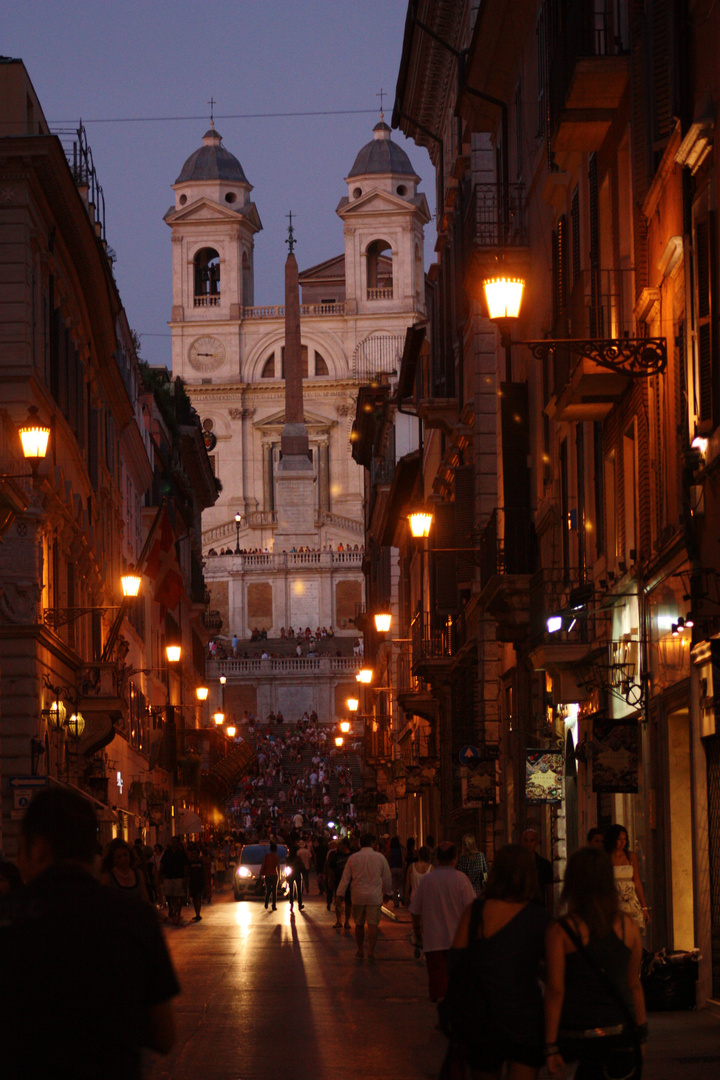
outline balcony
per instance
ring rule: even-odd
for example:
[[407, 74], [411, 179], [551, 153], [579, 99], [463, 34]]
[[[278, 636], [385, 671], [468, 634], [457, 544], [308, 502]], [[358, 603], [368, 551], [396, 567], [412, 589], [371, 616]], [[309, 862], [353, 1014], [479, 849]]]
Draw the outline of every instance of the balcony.
[[399, 705], [408, 716], [419, 716], [431, 722], [436, 721], [438, 714], [438, 701], [415, 672], [415, 666], [413, 660], [413, 649], [406, 644], [399, 654], [397, 660], [397, 690], [396, 697]]
[[536, 567], [537, 553], [537, 540], [534, 527], [526, 512], [509, 508], [495, 508], [480, 536], [481, 593], [479, 600], [480, 605], [497, 623], [498, 640], [516, 642], [525, 636], [530, 624], [530, 578]]
[[[582, 582], [578, 568], [566, 570], [559, 567], [537, 571], [530, 583], [530, 624], [531, 646], [530, 659], [536, 669], [547, 671], [558, 684], [555, 694], [557, 701], [576, 701], [588, 696], [583, 687], [582, 673], [598, 650], [607, 647], [607, 641], [610, 637], [610, 610], [597, 610], [594, 604], [591, 586]], [[569, 611], [575, 609], [569, 616], [563, 629], [550, 634], [547, 629], [547, 620], [550, 615]]]
[[556, 29], [545, 26], [541, 32], [548, 38], [549, 67], [548, 74], [548, 140], [557, 162], [559, 155], [598, 150], [607, 134], [627, 87], [629, 74], [628, 34], [626, 24], [625, 2], [614, 0], [565, 0]]
[[459, 421], [459, 404], [455, 385], [454, 370], [447, 365], [443, 365], [435, 358], [425, 352], [420, 356], [416, 375], [417, 413], [428, 429], [441, 429], [449, 436]]
[[207, 294], [194, 296], [194, 308], [207, 307], [220, 307], [220, 295], [218, 294], [211, 295]]
[[[563, 421], [592, 421], [604, 419], [624, 394], [630, 383], [630, 376], [603, 366], [589, 356], [572, 355], [569, 350], [559, 347], [553, 352], [552, 367], [553, 391], [556, 398], [555, 419]], [[630, 311], [632, 306], [629, 291], [632, 287], [631, 274], [618, 270], [585, 271], [580, 273], [572, 288], [567, 309], [568, 337], [593, 343], [602, 340], [619, 338], [630, 328], [624, 313]]]
[[388, 287], [368, 287], [367, 292], [367, 297], [368, 301], [393, 300], [393, 286]]
[[496, 257], [499, 250], [528, 247], [527, 222], [525, 208], [525, 184], [477, 183], [472, 189], [465, 214], [464, 225], [464, 236], [466, 249], [481, 254], [490, 252]]
[[411, 624], [413, 672], [431, 683], [434, 677], [447, 674], [465, 641], [465, 624], [462, 616], [454, 617], [448, 616], [443, 624], [438, 625], [435, 617], [428, 612], [416, 614]]

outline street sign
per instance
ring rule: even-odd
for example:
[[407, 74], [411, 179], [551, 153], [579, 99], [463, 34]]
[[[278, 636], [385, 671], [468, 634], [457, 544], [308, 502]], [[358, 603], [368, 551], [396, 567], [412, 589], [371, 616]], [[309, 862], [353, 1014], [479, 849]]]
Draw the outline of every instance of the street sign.
[[471, 767], [477, 763], [480, 759], [480, 749], [471, 745], [467, 745], [462, 747], [459, 753], [460, 764], [462, 765]]
[[12, 788], [37, 788], [47, 786], [47, 777], [43, 776], [19, 776], [9, 778], [9, 783]]

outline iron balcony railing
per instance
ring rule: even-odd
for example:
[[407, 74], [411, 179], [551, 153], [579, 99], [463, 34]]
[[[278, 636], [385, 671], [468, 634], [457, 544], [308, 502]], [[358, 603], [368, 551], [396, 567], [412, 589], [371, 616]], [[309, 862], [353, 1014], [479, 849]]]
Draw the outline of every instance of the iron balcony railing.
[[627, 0], [557, 0], [549, 17], [545, 15], [548, 25], [542, 28], [541, 37], [546, 40], [549, 60], [549, 77], [550, 133], [554, 130], [572, 84], [578, 59], [593, 57], [611, 57], [628, 54]]
[[467, 249], [476, 248], [480, 250], [522, 247], [528, 244], [527, 220], [525, 208], [525, 184], [479, 183], [472, 188], [465, 215], [465, 237]]
[[456, 397], [454, 364], [443, 364], [437, 355], [422, 355], [416, 369], [416, 389], [418, 401], [425, 401], [433, 399], [452, 399]]
[[494, 509], [480, 535], [480, 563], [482, 588], [486, 586], [492, 577], [499, 575], [520, 575], [533, 573], [536, 567], [537, 557], [537, 539], [534, 526], [525, 507], [507, 507]]
[[411, 622], [412, 653], [414, 665], [423, 660], [454, 657], [465, 642], [465, 625], [463, 616], [447, 616], [444, 622], [438, 622], [437, 617], [429, 612], [418, 613]]
[[[553, 567], [538, 570], [530, 579], [530, 628], [532, 645], [572, 643], [577, 644], [588, 644], [608, 637], [608, 627], [609, 611], [598, 606], [595, 601], [591, 584], [583, 580], [578, 568]], [[563, 627], [555, 632], [548, 631], [547, 620], [550, 616], [563, 615]]]

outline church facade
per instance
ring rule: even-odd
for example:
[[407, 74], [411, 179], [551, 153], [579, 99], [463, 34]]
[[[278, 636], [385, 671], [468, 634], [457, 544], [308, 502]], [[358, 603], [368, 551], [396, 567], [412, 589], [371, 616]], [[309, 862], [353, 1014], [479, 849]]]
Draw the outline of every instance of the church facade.
[[[204, 573], [221, 639], [238, 635], [240, 657], [225, 662], [226, 694], [246, 683], [235, 703], [261, 711], [278, 706], [278, 682], [318, 684], [318, 672], [304, 671], [305, 657], [298, 657], [292, 671], [273, 671], [252, 700], [259, 673], [250, 669], [259, 650], [248, 645], [254, 628], [280, 639], [282, 630], [330, 627], [338, 638], [358, 636], [352, 620], [363, 604], [363, 472], [352, 459], [350, 439], [358, 388], [376, 373], [398, 371], [407, 328], [426, 316], [423, 235], [430, 212], [407, 154], [390, 138], [390, 129], [381, 119], [346, 177], [347, 192], [336, 207], [344, 232], [344, 252], [300, 273], [300, 323], [304, 420], [308, 433], [312, 483], [304, 485], [313, 506], [310, 529], [295, 537], [278, 528], [278, 507], [284, 496], [280, 442], [285, 418], [285, 307], [254, 305], [254, 243], [263, 226], [241, 163], [225, 148], [214, 126], [203, 136], [203, 145], [188, 158], [173, 186], [175, 201], [164, 217], [172, 233], [173, 304], [171, 318], [173, 374], [182, 377], [203, 425], [206, 441], [222, 490], [217, 502], [203, 517]], [[326, 689], [306, 698], [334, 715], [335, 688], [348, 677], [346, 670], [327, 672]], [[355, 660], [341, 657], [347, 669]]]

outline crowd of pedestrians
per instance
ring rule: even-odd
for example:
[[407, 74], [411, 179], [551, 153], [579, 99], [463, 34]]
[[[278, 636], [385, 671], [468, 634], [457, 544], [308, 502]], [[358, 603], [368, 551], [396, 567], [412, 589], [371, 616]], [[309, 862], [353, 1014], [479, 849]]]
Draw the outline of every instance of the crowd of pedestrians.
[[[0, 866], [0, 970], [13, 971], [13, 980], [0, 980], [0, 1015], [12, 1025], [3, 1047], [4, 1076], [85, 1075], [77, 1044], [52, 999], [58, 984], [81, 1011], [88, 1036], [81, 1053], [100, 1055], [112, 1044], [114, 1056], [103, 1075], [131, 1080], [140, 1075], [140, 1051], [146, 1045], [167, 1053], [176, 1038], [171, 1001], [179, 989], [159, 927], [163, 918], [168, 926], [183, 926], [183, 908], [191, 903], [196, 924], [202, 920], [201, 908], [229, 885], [246, 841], [268, 846], [261, 869], [266, 910], [277, 911], [281, 874], [286, 884], [290, 910], [304, 910], [313, 872], [335, 930], [354, 928], [357, 961], [375, 960], [383, 906], [406, 907], [411, 915], [416, 955], [424, 954], [430, 1000], [438, 1003], [440, 1024], [450, 1037], [446, 1075], [468, 1067], [474, 1078], [505, 1075], [510, 1080], [534, 1080], [543, 1065], [551, 1077], [564, 1075], [567, 1062], [577, 1063], [576, 1080], [630, 1080], [639, 1076], [648, 1028], [640, 974], [643, 932], [649, 917], [635, 858], [623, 825], [590, 833], [587, 845], [569, 857], [556, 915], [553, 890], [542, 885], [543, 864], [536, 830], [527, 829], [519, 842], [498, 849], [489, 864], [471, 833], [459, 845], [426, 836], [422, 845], [385, 834], [377, 838], [355, 820], [337, 828], [311, 820], [325, 768], [319, 729], [309, 718], [279, 750], [275, 735], [261, 739], [265, 767], [279, 769], [289, 746], [317, 751], [315, 782], [294, 786], [293, 806], [281, 814], [251, 818], [250, 827], [198, 843], [174, 837], [166, 848], [114, 838], [102, 853], [100, 877], [91, 872], [98, 855], [97, 824], [90, 802], [61, 787], [44, 790], [32, 802], [23, 821], [17, 873]], [[28, 1026], [39, 1012], [50, 1026], [43, 1041], [32, 1039]], [[457, 1015], [459, 1001], [475, 1010], [470, 1026]], [[58, 1059], [72, 1064], [73, 1073], [58, 1068]], [[30, 977], [41, 964], [45, 978]]]

